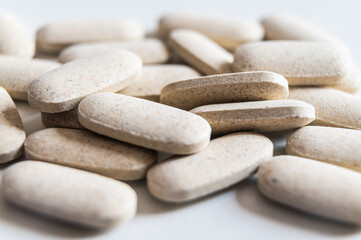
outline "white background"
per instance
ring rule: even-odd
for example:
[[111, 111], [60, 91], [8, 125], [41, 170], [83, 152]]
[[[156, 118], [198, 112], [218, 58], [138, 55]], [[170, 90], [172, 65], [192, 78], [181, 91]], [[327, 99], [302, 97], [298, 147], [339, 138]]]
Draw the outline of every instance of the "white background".
[[[226, 190], [203, 199], [187, 204], [181, 205], [165, 204], [153, 198], [147, 191], [144, 181], [129, 183], [136, 189], [139, 199], [138, 214], [132, 222], [101, 232], [96, 232], [60, 223], [8, 205], [0, 198], [0, 239], [40, 239], [63, 238], [123, 239], [259, 239], [361, 239], [361, 234], [358, 228], [348, 226], [314, 217], [274, 203], [261, 196], [257, 189], [254, 179], [250, 179]], [[310, 21], [336, 36], [348, 45], [355, 63], [360, 66], [361, 60], [361, 1], [327, 1], [305, 0], [301, 1], [281, 0], [262, 1], [256, 0], [243, 1], [239, 0], [205, 1], [188, 0], [174, 1], [157, 0], [141, 1], [137, 0], [119, 1], [104, 0], [100, 1], [83, 1], [68, 0], [54, 1], [0, 0], [0, 9], [11, 10], [20, 16], [33, 31], [42, 24], [53, 21], [77, 19], [112, 19], [128, 17], [136, 18], [144, 24], [148, 30], [152, 30], [156, 25], [158, 16], [166, 12], [184, 10], [216, 13], [258, 19], [267, 14], [278, 12], [290, 12]], [[31, 108], [24, 102], [17, 102], [28, 134], [42, 128], [38, 111]], [[276, 154], [282, 153], [282, 146], [284, 139], [282, 134], [277, 134], [272, 137], [276, 144]], [[1, 165], [0, 172], [8, 166]]]

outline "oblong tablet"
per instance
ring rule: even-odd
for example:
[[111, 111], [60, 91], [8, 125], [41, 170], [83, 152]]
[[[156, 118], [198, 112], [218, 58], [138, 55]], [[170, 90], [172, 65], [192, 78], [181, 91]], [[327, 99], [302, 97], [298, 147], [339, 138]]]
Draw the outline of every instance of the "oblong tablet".
[[35, 51], [35, 45], [34, 41], [31, 36], [29, 31], [21, 19], [19, 19], [14, 13], [4, 11], [0, 11], [0, 55], [8, 55], [26, 58], [33, 58]]
[[31, 159], [44, 161], [81, 169], [97, 173], [109, 177], [121, 180], [136, 180], [144, 178], [147, 171], [157, 158], [157, 152], [118, 141], [98, 135], [87, 130], [59, 128], [50, 128], [35, 132], [27, 138], [24, 145], [26, 158]]
[[149, 191], [158, 199], [169, 202], [183, 202], [196, 199], [228, 187], [250, 176], [257, 168], [262, 160], [269, 158], [273, 156], [273, 144], [269, 139], [259, 134], [253, 133], [235, 133], [212, 140], [207, 148], [199, 153], [187, 156], [175, 156], [170, 158], [163, 162], [157, 164], [148, 171], [147, 178], [147, 183]]
[[30, 83], [34, 78], [61, 65], [52, 61], [37, 59], [26, 59], [17, 57], [7, 56], [0, 56], [0, 86], [4, 87], [8, 92], [13, 99], [20, 100], [27, 100], [27, 90]]
[[268, 40], [293, 40], [316, 41], [337, 41], [335, 38], [313, 25], [297, 17], [291, 15], [285, 14], [277, 14], [269, 16], [262, 19], [261, 23], [264, 28], [265, 32], [265, 38]]
[[316, 125], [338, 127], [356, 129], [361, 130], [361, 98], [348, 93], [343, 92], [335, 89], [327, 88], [291, 88], [289, 99], [295, 99], [300, 100], [308, 103], [314, 106], [316, 110], [316, 118], [312, 125]]
[[222, 134], [239, 131], [261, 131], [265, 132], [272, 131], [278, 131], [301, 127], [307, 125], [315, 119], [315, 110], [313, 106], [305, 102], [294, 100], [273, 100], [267, 101], [244, 102], [236, 103], [218, 104], [201, 106], [191, 110], [190, 112], [197, 114], [207, 120], [211, 126], [213, 135], [217, 135]]
[[127, 41], [138, 40], [144, 37], [144, 30], [140, 23], [131, 19], [125, 19], [121, 20], [109, 20], [87, 21], [75, 21], [52, 23], [45, 25], [38, 29], [36, 36], [37, 44], [41, 52], [56, 53], [65, 47], [72, 44], [83, 42], [104, 41], [118, 40]]
[[15, 164], [4, 171], [2, 178], [2, 190], [5, 198], [11, 202], [23, 207], [57, 219], [66, 221], [82, 225], [89, 227], [100, 228], [108, 227], [118, 222], [124, 222], [132, 218], [135, 214], [137, 206], [137, 196], [133, 189], [126, 184], [115, 180], [92, 173], [84, 171], [49, 163], [34, 161], [26, 161]]
[[289, 85], [326, 85], [335, 84], [350, 73], [352, 69], [352, 60], [346, 48], [339, 44], [324, 42], [298, 41], [264, 41], [262, 42], [249, 43], [241, 46], [235, 51], [235, 58], [233, 66], [234, 71], [270, 71], [278, 73], [284, 76], [288, 81]]
[[251, 20], [234, 17], [212, 15], [199, 13], [172, 13], [164, 16], [160, 18], [159, 23], [158, 31], [160, 35], [165, 37], [171, 30], [181, 28], [194, 30], [204, 34], [226, 48], [233, 49], [246, 42], [263, 40], [264, 31], [262, 26], [258, 22]]
[[77, 114], [77, 108], [71, 110], [63, 112], [55, 113], [49, 113], [41, 112], [41, 118], [43, 125], [47, 128], [67, 128], [84, 129], [84, 128], [79, 122]]
[[247, 72], [245, 73], [241, 73], [223, 74], [203, 77], [172, 83], [164, 87], [161, 92], [160, 101], [161, 103], [187, 110], [204, 105], [220, 103], [226, 103], [247, 101], [270, 100], [285, 99], [288, 95], [288, 84], [286, 79], [280, 75], [270, 72]]
[[204, 74], [208, 75], [217, 74], [228, 73], [232, 72], [233, 55], [224, 49], [215, 42], [204, 35], [198, 32], [192, 30], [182, 29], [178, 29], [172, 31], [169, 36], [169, 44], [174, 52], [182, 59], [189, 64]]
[[21, 155], [23, 151], [22, 147], [25, 140], [26, 136], [21, 118], [17, 109], [9, 94], [8, 94], [4, 88], [0, 87], [0, 149], [0, 163], [4, 163], [13, 160]]
[[115, 49], [122, 49], [130, 51], [138, 55], [141, 59], [144, 64], [150, 64], [163, 63], [167, 62], [170, 58], [170, 54], [166, 46], [161, 40], [153, 38], [148, 38], [148, 39], [133, 41], [115, 41], [105, 42], [83, 43], [72, 45], [64, 49], [60, 54], [58, 58], [59, 62], [64, 63], [80, 58], [87, 57], [107, 51]]
[[125, 88], [133, 82], [141, 71], [142, 67], [142, 63], [139, 57], [133, 53], [123, 50], [116, 50], [86, 58], [79, 59], [68, 63], [58, 68], [44, 74], [38, 77], [29, 85], [28, 94], [28, 102], [34, 107], [39, 108], [41, 112], [48, 112], [50, 113], [68, 111], [76, 107], [80, 101], [88, 95], [103, 91], [115, 92]]
[[148, 148], [170, 153], [179, 154], [188, 154], [197, 152], [202, 150], [209, 144], [211, 129], [207, 121], [195, 114], [150, 101], [119, 94], [107, 93], [100, 93], [88, 97], [81, 102], [78, 107], [78, 117], [81, 124], [85, 127], [95, 132], [123, 141]]
[[343, 78], [337, 83], [334, 85], [328, 86], [334, 88], [335, 88], [342, 91], [348, 92], [353, 94], [358, 93], [361, 89], [361, 70], [359, 67], [353, 66], [353, 67], [350, 74]]
[[318, 160], [330, 163], [349, 168], [354, 170], [361, 171], [361, 131], [349, 129], [329, 127], [313, 126], [307, 126], [297, 130], [288, 136], [287, 141], [286, 150], [287, 154]]
[[122, 94], [146, 99], [154, 101], [159, 102], [160, 95], [162, 88], [168, 84], [182, 80], [194, 78], [201, 76], [197, 71], [185, 65], [177, 64], [165, 64], [163, 65], [156, 65], [144, 66], [140, 77], [135, 83], [128, 87], [118, 92]]
[[361, 223], [361, 193], [355, 189], [361, 189], [361, 174], [357, 172], [329, 164], [308, 159], [292, 156], [277, 156], [270, 161], [266, 161], [261, 164], [258, 171], [258, 187], [263, 194], [272, 200], [309, 213], [336, 220], [359, 224]]

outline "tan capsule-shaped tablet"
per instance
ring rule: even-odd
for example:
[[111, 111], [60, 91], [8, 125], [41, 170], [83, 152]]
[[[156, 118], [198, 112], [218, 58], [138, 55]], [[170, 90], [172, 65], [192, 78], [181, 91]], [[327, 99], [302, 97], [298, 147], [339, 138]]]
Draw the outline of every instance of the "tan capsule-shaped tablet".
[[149, 191], [158, 199], [169, 202], [183, 202], [193, 200], [223, 189], [232, 185], [250, 176], [257, 168], [262, 160], [269, 158], [273, 156], [273, 144], [269, 139], [259, 134], [253, 133], [235, 133], [212, 140], [207, 148], [201, 152], [187, 156], [175, 156], [170, 158], [163, 162], [157, 164], [148, 171], [147, 178], [147, 183]]
[[288, 136], [287, 141], [286, 150], [287, 154], [318, 160], [330, 163], [349, 168], [354, 170], [361, 171], [361, 131], [357, 130], [331, 127], [315, 126], [307, 126], [297, 130]]
[[248, 72], [244, 73], [236, 73], [208, 76], [172, 83], [164, 87], [161, 92], [160, 101], [161, 103], [187, 110], [189, 110], [199, 106], [211, 104], [248, 101], [271, 100], [286, 99], [288, 96], [288, 84], [285, 78], [278, 74], [270, 72]]
[[169, 153], [180, 154], [191, 154], [202, 150], [207, 147], [210, 139], [211, 128], [206, 120], [195, 114], [154, 102], [120, 94], [106, 93], [100, 93], [88, 97], [79, 103], [78, 110], [78, 117], [80, 122], [84, 127], [100, 134], [133, 144]]
[[202, 33], [218, 43], [219, 44], [228, 49], [234, 49], [244, 43], [252, 41], [258, 41], [263, 39], [264, 33], [263, 27], [257, 22], [252, 20], [235, 17], [213, 15], [198, 13], [174, 13], [160, 17], [158, 30], [159, 34], [164, 37], [172, 30], [181, 28], [194, 30]]
[[77, 108], [71, 110], [63, 112], [55, 113], [47, 113], [43, 112], [41, 113], [41, 117], [43, 125], [47, 128], [63, 128], [61, 127], [67, 128], [84, 129], [84, 128], [79, 122], [77, 114]]
[[23, 124], [18, 111], [13, 101], [9, 95], [4, 88], [0, 87], [0, 163], [4, 163], [13, 160], [21, 155], [23, 151], [22, 147], [25, 140], [26, 136], [24, 129]]
[[13, 99], [20, 100], [27, 100], [27, 92], [30, 82], [34, 80], [34, 78], [44, 73], [54, 69], [60, 65], [52, 61], [45, 60], [41, 59], [26, 59], [17, 57], [9, 56], [0, 56], [0, 86], [4, 87], [8, 92]]
[[169, 44], [174, 52], [183, 60], [195, 68], [202, 73], [208, 75], [217, 74], [228, 73], [232, 72], [233, 55], [203, 34], [192, 30], [184, 29], [178, 29], [172, 31], [169, 36]]
[[128, 87], [118, 92], [125, 95], [143, 98], [154, 101], [159, 102], [160, 98], [160, 94], [163, 87], [171, 83], [180, 81], [182, 80], [200, 77], [200, 74], [192, 68], [185, 65], [175, 64], [166, 64], [162, 65], [154, 65], [144, 66], [141, 74], [139, 78], [135, 83]]
[[289, 98], [294, 99], [300, 100], [308, 103], [314, 106], [316, 111], [316, 118], [312, 125], [328, 126], [337, 127], [356, 129], [361, 130], [361, 98], [348, 93], [343, 92], [335, 89], [329, 88], [291, 88]]
[[313, 25], [295, 16], [287, 14], [275, 14], [263, 18], [261, 23], [264, 28], [265, 32], [265, 38], [268, 40], [292, 40], [315, 41], [337, 41], [334, 37], [326, 33], [320, 29]]
[[86, 130], [59, 128], [50, 128], [35, 132], [27, 138], [24, 145], [25, 151], [25, 155], [27, 159], [39, 160], [81, 169], [97, 173], [109, 177], [121, 180], [136, 180], [144, 178], [147, 171], [157, 158], [157, 153], [153, 151], [101, 136]]
[[4, 197], [11, 202], [28, 209], [57, 219], [94, 228], [105, 228], [120, 222], [124, 222], [130, 220], [135, 214], [137, 206], [137, 197], [135, 191], [128, 185], [119, 181], [88, 172], [54, 164], [36, 161], [25, 161], [16, 164], [5, 170], [2, 177], [2, 189]]
[[76, 60], [63, 65], [63, 66], [41, 75], [31, 82], [28, 89], [28, 102], [34, 107], [39, 108], [41, 112], [46, 112], [51, 113], [67, 111], [75, 108], [82, 99], [89, 95], [99, 92], [115, 92], [127, 87], [135, 81], [142, 68], [142, 63], [139, 57], [133, 53], [123, 50], [114, 50], [114, 51]]
[[142, 60], [143, 64], [152, 64], [163, 63], [167, 62], [170, 58], [170, 54], [166, 46], [161, 40], [153, 38], [148, 38], [148, 39], [133, 41], [115, 41], [105, 42], [85, 43], [81, 43], [69, 46], [63, 50], [60, 54], [58, 58], [59, 62], [64, 63], [80, 58], [87, 57], [107, 51], [115, 49], [122, 49], [130, 51], [138, 55]]
[[346, 77], [342, 78], [339, 82], [334, 85], [332, 85], [329, 87], [335, 88], [342, 91], [348, 92], [354, 94], [359, 92], [361, 88], [361, 70], [359, 67], [353, 66], [352, 70], [351, 71]]
[[350, 73], [352, 69], [352, 61], [349, 52], [343, 45], [326, 42], [298, 41], [265, 41], [245, 44], [239, 47], [234, 54], [235, 58], [233, 66], [234, 71], [270, 71], [278, 73], [284, 76], [288, 81], [289, 85], [326, 85], [335, 84]]
[[18, 57], [29, 58], [33, 58], [35, 51], [35, 45], [34, 41], [31, 36], [29, 31], [21, 19], [19, 19], [14, 13], [4, 11], [0, 11], [0, 55], [9, 55]]
[[144, 37], [144, 30], [140, 23], [131, 19], [125, 19], [121, 20], [109, 20], [87, 21], [75, 21], [52, 23], [43, 26], [36, 32], [37, 44], [40, 51], [51, 53], [56, 53], [65, 47], [72, 44], [84, 42], [105, 41], [119, 40], [126, 41], [138, 40]]
[[272, 100], [270, 101], [260, 101], [207, 105], [195, 108], [190, 111], [202, 117], [208, 121], [212, 129], [212, 135], [216, 135], [240, 131], [260, 131], [265, 132], [286, 130], [301, 127], [307, 125], [315, 119], [315, 110], [313, 106], [304, 102], [296, 100]]
[[361, 193], [357, 190], [361, 188], [361, 174], [357, 172], [330, 164], [304, 158], [288, 156], [275, 156], [272, 160], [263, 162], [260, 166], [258, 172], [258, 187], [265, 196], [275, 201], [306, 212], [323, 217], [345, 222], [361, 224]]

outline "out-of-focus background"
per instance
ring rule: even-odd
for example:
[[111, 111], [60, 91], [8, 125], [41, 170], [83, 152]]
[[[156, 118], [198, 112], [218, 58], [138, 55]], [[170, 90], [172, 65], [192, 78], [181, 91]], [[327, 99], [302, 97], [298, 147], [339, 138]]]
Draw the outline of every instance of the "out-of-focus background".
[[[130, 183], [135, 188], [139, 199], [137, 216], [131, 222], [108, 230], [104, 232], [96, 232], [60, 223], [8, 205], [0, 198], [0, 240], [17, 239], [84, 239], [198, 239], [294, 239], [361, 239], [361, 231], [357, 228], [314, 217], [274, 203], [266, 199], [258, 192], [254, 179], [250, 179], [221, 192], [188, 204], [176, 205], [163, 203], [153, 198], [147, 191], [144, 180]], [[361, 67], [361, 0], [326, 1], [304, 0], [300, 1], [280, 0], [252, 0], [248, 1], [236, 0], [208, 1], [186, 0], [177, 1], [155, 0], [142, 1], [138, 0], [123, 1], [107, 0], [98, 1], [86, 0], [65, 0], [59, 1], [31, 0], [0, 0], [0, 9], [13, 11], [35, 32], [38, 27], [45, 23], [65, 20], [135, 18], [142, 22], [148, 31], [156, 29], [158, 16], [168, 12], [183, 11], [214, 13], [222, 15], [232, 15], [254, 19], [259, 19], [268, 14], [280, 12], [288, 12], [313, 23], [343, 41], [349, 48], [355, 64]], [[28, 134], [42, 128], [38, 111], [31, 108], [25, 102], [15, 102], [19, 108]], [[279, 148], [284, 143], [284, 136], [275, 134], [271, 137]], [[1, 165], [0, 173], [9, 165]]]

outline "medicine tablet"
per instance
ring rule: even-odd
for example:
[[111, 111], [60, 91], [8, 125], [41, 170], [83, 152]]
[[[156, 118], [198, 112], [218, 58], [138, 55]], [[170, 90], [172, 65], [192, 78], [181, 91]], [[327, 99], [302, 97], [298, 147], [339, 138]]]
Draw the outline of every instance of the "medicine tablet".
[[240, 72], [249, 71], [270, 71], [278, 73], [284, 76], [288, 81], [289, 85], [326, 85], [335, 84], [348, 75], [352, 70], [352, 61], [349, 52], [343, 45], [339, 44], [324, 42], [298, 41], [266, 41], [262, 42], [248, 43], [239, 47], [234, 54], [235, 58], [233, 66], [234, 71]]
[[14, 13], [4, 11], [0, 11], [0, 55], [9, 55], [18, 57], [29, 58], [33, 58], [35, 51], [35, 45], [34, 41], [31, 36], [29, 31], [21, 19], [19, 19]]
[[361, 171], [361, 131], [349, 129], [329, 127], [313, 126], [308, 126], [299, 129], [288, 136], [287, 141], [286, 150], [287, 154], [318, 160], [330, 163], [349, 168], [354, 170]]
[[268, 40], [293, 40], [316, 41], [337, 41], [334, 37], [326, 33], [320, 29], [313, 25], [297, 17], [291, 15], [285, 14], [275, 14], [264, 18], [261, 23], [265, 30], [265, 38]]
[[19, 100], [23, 100], [27, 101], [27, 93], [28, 87], [30, 83], [34, 78], [59, 66], [59, 64], [51, 61], [39, 59], [26, 59], [17, 57], [7, 56], [0, 56], [0, 86], [4, 87], [8, 92], [13, 99]]
[[147, 178], [147, 183], [149, 191], [158, 199], [169, 202], [183, 202], [193, 200], [223, 189], [228, 187], [250, 176], [257, 168], [262, 160], [269, 158], [273, 156], [273, 144], [269, 139], [259, 134], [253, 133], [236, 133], [228, 135], [212, 140], [207, 148], [201, 152], [187, 156], [174, 156], [163, 162], [157, 164], [148, 171]]
[[258, 41], [263, 39], [264, 33], [263, 27], [257, 22], [252, 20], [233, 17], [215, 15], [198, 13], [174, 13], [160, 17], [158, 30], [159, 34], [164, 37], [172, 30], [181, 28], [195, 30], [207, 36], [224, 47], [232, 50], [244, 43], [252, 41]]
[[21, 155], [23, 151], [22, 147], [25, 140], [26, 136], [21, 118], [17, 109], [9, 94], [8, 94], [4, 88], [0, 87], [0, 149], [0, 163], [4, 163], [15, 159]]
[[144, 35], [144, 30], [141, 24], [134, 20], [130, 19], [124, 19], [122, 20], [109, 20], [87, 21], [75, 21], [52, 23], [43, 26], [36, 32], [37, 46], [40, 51], [50, 53], [57, 53], [65, 47], [77, 43], [86, 42], [119, 40], [124, 41], [130, 41], [142, 39]]
[[307, 125], [315, 119], [315, 110], [313, 106], [305, 102], [294, 100], [273, 100], [269, 101], [265, 101], [245, 102], [221, 104], [207, 105], [196, 108], [190, 111], [200, 116], [207, 120], [211, 126], [213, 135], [217, 135], [239, 131], [261, 131], [265, 132], [274, 131], [278, 131], [301, 127]]
[[144, 178], [147, 171], [157, 158], [157, 153], [154, 151], [135, 146], [98, 135], [87, 130], [59, 128], [50, 128], [35, 132], [27, 138], [24, 145], [26, 158], [31, 159], [44, 161], [81, 169], [97, 173], [109, 177], [121, 180], [136, 180]]
[[361, 98], [348, 93], [343, 92], [335, 89], [327, 88], [291, 88], [289, 99], [295, 99], [300, 100], [308, 103], [314, 106], [316, 111], [316, 118], [312, 125], [326, 126], [348, 128], [361, 130]]
[[4, 197], [11, 202], [23, 207], [57, 219], [82, 225], [95, 228], [103, 228], [111, 226], [118, 222], [124, 222], [132, 218], [135, 214], [137, 206], [137, 196], [133, 189], [126, 184], [115, 180], [92, 173], [84, 171], [49, 163], [34, 161], [23, 161], [12, 166], [5, 170], [2, 177], [2, 189]]
[[159, 102], [160, 94], [163, 87], [170, 83], [177, 82], [182, 80], [200, 77], [200, 74], [192, 68], [185, 65], [175, 64], [166, 64], [162, 65], [154, 65], [144, 66], [140, 77], [135, 83], [128, 87], [118, 92], [125, 95], [143, 98], [154, 101]]
[[258, 172], [258, 188], [265, 196], [275, 201], [306, 212], [323, 217], [345, 222], [361, 224], [361, 192], [356, 190], [361, 188], [361, 174], [357, 172], [329, 164], [308, 159], [292, 156], [278, 156], [269, 161], [264, 161], [260, 166]]
[[41, 114], [41, 118], [43, 125], [47, 128], [67, 128], [84, 129], [84, 127], [79, 123], [77, 115], [77, 108], [71, 110], [63, 112], [55, 113], [48, 113], [42, 112]]
[[204, 35], [198, 32], [192, 30], [182, 29], [178, 29], [172, 31], [169, 36], [169, 44], [174, 52], [182, 59], [189, 64], [198, 70], [202, 73], [208, 75], [217, 74], [228, 73], [232, 72], [233, 55], [213, 41]]
[[85, 43], [81, 43], [69, 46], [63, 50], [60, 54], [58, 58], [59, 62], [64, 63], [72, 61], [79, 58], [87, 57], [107, 51], [114, 49], [122, 49], [130, 51], [138, 55], [142, 60], [143, 64], [152, 64], [163, 63], [167, 62], [170, 58], [170, 54], [164, 43], [161, 40], [153, 38], [148, 38], [148, 39], [133, 41], [115, 41], [105, 42]]
[[278, 74], [270, 72], [246, 72], [244, 73], [236, 73], [207, 76], [172, 83], [164, 87], [161, 92], [160, 101], [161, 103], [187, 110], [189, 110], [199, 106], [211, 104], [250, 101], [287, 99], [288, 95], [288, 84], [285, 78]]
[[100, 134], [133, 144], [164, 152], [178, 154], [191, 154], [203, 150], [209, 144], [211, 129], [207, 121], [195, 114], [167, 106], [154, 102], [120, 94], [108, 93], [100, 93], [88, 97], [81, 101], [78, 107], [78, 117], [80, 122], [84, 127]]
[[54, 113], [59, 112], [68, 111], [75, 108], [82, 99], [89, 95], [99, 92], [115, 92], [129, 86], [138, 76], [141, 72], [142, 67], [142, 63], [139, 57], [133, 53], [123, 50], [114, 50], [114, 51], [76, 60], [63, 65], [63, 66], [41, 75], [31, 82], [28, 91], [28, 100], [31, 106], [38, 108], [42, 112]]

